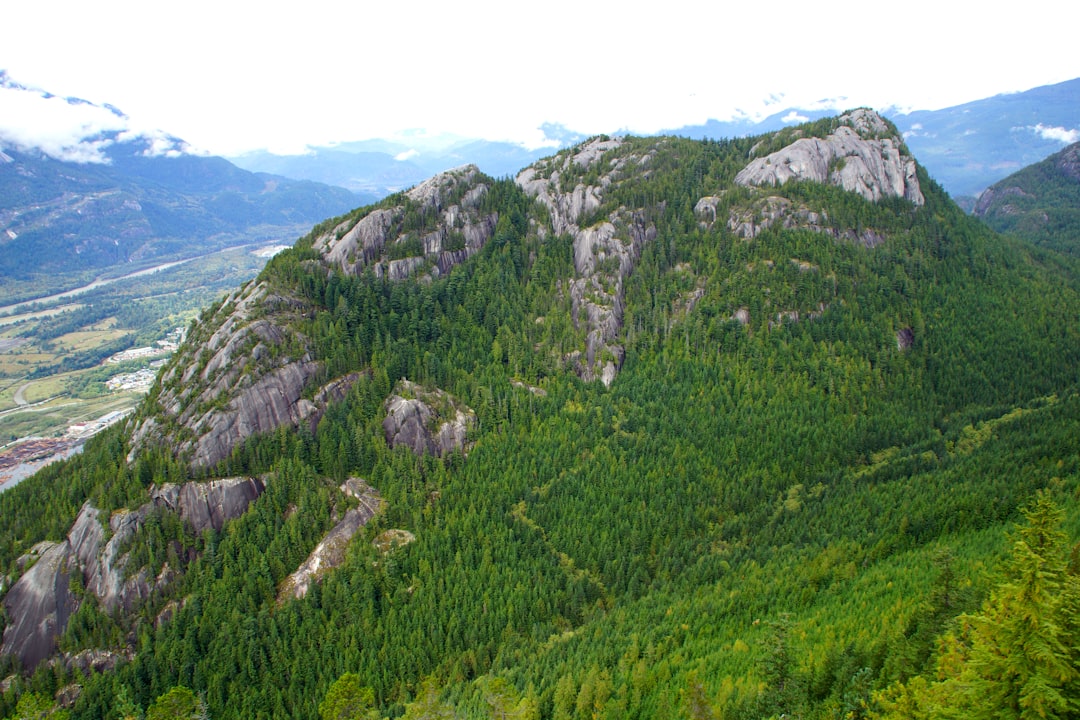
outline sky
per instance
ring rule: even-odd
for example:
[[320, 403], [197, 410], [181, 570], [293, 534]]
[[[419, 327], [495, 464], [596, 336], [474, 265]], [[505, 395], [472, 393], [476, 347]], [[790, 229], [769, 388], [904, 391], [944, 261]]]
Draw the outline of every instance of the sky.
[[[263, 148], [286, 155], [317, 146], [373, 138], [412, 138], [417, 144], [445, 134], [542, 146], [542, 123], [557, 123], [582, 134], [625, 131], [643, 133], [742, 116], [761, 117], [787, 107], [936, 109], [1080, 77], [1080, 54], [1075, 51], [1075, 28], [1080, 26], [1080, 3], [1033, 0], [997, 13], [983, 3], [922, 0], [893, 3], [760, 2], [667, 0], [642, 6], [598, 0], [553, 0], [530, 4], [482, 0], [389, 2], [308, 0], [283, 5], [245, 0], [136, 1], [36, 0], [5, 3], [0, 13], [0, 66], [10, 82], [60, 96], [48, 100], [39, 93], [0, 88], [0, 142], [52, 148], [53, 153], [92, 161], [98, 151], [78, 139], [106, 129], [157, 135], [162, 153], [174, 150], [162, 133], [182, 138], [198, 151], [230, 156]], [[123, 117], [99, 107], [61, 102], [65, 96], [120, 108]]]

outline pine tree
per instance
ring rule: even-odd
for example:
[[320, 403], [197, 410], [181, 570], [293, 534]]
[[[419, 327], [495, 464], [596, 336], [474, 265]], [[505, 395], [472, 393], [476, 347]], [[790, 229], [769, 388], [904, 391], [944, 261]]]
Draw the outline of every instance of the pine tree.
[[980, 614], [968, 617], [971, 628], [971, 653], [966, 669], [965, 696], [978, 717], [1044, 719], [1075, 717], [1080, 710], [1080, 652], [1077, 647], [1075, 620], [1076, 599], [1080, 593], [1080, 578], [1068, 571], [1068, 536], [1060, 529], [1063, 513], [1045, 493], [1040, 493], [1025, 513], [1027, 524], [1019, 528], [1013, 539], [1012, 556], [1007, 566], [1008, 577], [992, 594]]

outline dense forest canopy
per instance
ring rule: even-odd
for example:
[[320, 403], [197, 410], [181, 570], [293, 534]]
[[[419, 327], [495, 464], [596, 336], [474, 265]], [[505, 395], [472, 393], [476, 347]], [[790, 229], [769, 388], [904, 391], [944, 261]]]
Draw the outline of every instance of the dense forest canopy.
[[[67, 657], [88, 649], [128, 652], [112, 671], [86, 674], [62, 661], [43, 663], [26, 678], [8, 656], [0, 714], [18, 716], [20, 698], [51, 699], [74, 683], [81, 689], [66, 711], [73, 717], [113, 717], [175, 701], [217, 717], [515, 717], [580, 718], [939, 717], [941, 707], [968, 707], [973, 715], [1068, 717], [1077, 711], [1077, 562], [1080, 412], [1076, 370], [1080, 361], [1080, 277], [1075, 260], [998, 235], [962, 212], [919, 170], [925, 206], [892, 197], [875, 203], [838, 187], [807, 181], [760, 189], [732, 184], [751, 154], [761, 158], [790, 140], [770, 137], [720, 142], [628, 137], [593, 164], [571, 162], [575, 149], [564, 151], [560, 189], [605, 188], [578, 226], [656, 229], [628, 274], [596, 257], [592, 304], [619, 298], [623, 359], [613, 383], [582, 381], [569, 358], [590, 341], [570, 287], [580, 262], [572, 236], [555, 231], [551, 211], [512, 180], [487, 178], [478, 213], [498, 213], [495, 230], [479, 252], [442, 274], [428, 270], [403, 280], [325, 266], [317, 239], [383, 209], [410, 205], [400, 196], [327, 222], [268, 264], [260, 279], [274, 296], [295, 298], [289, 329], [307, 345], [282, 348], [320, 363], [308, 393], [335, 377], [357, 374], [344, 399], [328, 405], [317, 423], [251, 436], [214, 468], [193, 469], [166, 446], [143, 446], [129, 463], [131, 425], [102, 434], [80, 455], [0, 495], [0, 565], [12, 581], [23, 572], [18, 559], [40, 540], [62, 538], [87, 499], [105, 512], [138, 507], [163, 483], [243, 474], [267, 479], [264, 493], [225, 528], [196, 534], [175, 516], [158, 512], [140, 528], [129, 567], [176, 574], [169, 587], [129, 612], [106, 613], [88, 593], [58, 641]], [[464, 451], [437, 457], [386, 444], [386, 401], [403, 379], [447, 393], [477, 414]], [[348, 477], [361, 477], [380, 493], [384, 507], [350, 542], [343, 561], [299, 599], [281, 599], [282, 584], [356, 500], [337, 489]], [[984, 658], [1022, 643], [1024, 618], [1038, 616], [1044, 650], [1012, 667], [990, 668]], [[768, 198], [782, 198], [794, 217], [744, 238], [727, 219], [756, 212]], [[215, 330], [218, 306], [189, 335], [193, 358]], [[421, 238], [438, 220], [417, 208], [400, 230]], [[154, 392], [141, 415], [168, 418]], [[408, 531], [407, 545], [378, 542], [390, 530]], [[416, 244], [386, 251], [392, 261], [422, 252]], [[838, 125], [824, 120], [802, 134], [823, 137]], [[611, 167], [631, 168], [613, 182]]]

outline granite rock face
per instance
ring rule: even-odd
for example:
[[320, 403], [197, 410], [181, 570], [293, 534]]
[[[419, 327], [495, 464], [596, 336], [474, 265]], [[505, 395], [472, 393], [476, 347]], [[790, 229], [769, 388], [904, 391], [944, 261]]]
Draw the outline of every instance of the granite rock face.
[[902, 197], [919, 206], [925, 203], [917, 177], [915, 160], [905, 152], [902, 140], [878, 114], [861, 108], [840, 117], [842, 125], [825, 138], [802, 138], [767, 156], [755, 159], [736, 175], [735, 183], [746, 186], [779, 186], [790, 180], [807, 180], [835, 185], [859, 194], [872, 202], [887, 197]]
[[178, 501], [180, 517], [192, 525], [197, 534], [209, 529], [220, 530], [226, 521], [238, 517], [244, 513], [251, 502], [258, 498], [266, 488], [262, 479], [255, 477], [234, 477], [204, 482], [187, 483], [181, 486]]
[[347, 511], [341, 521], [336, 524], [319, 543], [301, 566], [284, 581], [278, 596], [279, 603], [289, 599], [300, 599], [306, 596], [312, 584], [320, 579], [324, 574], [337, 567], [344, 561], [345, 553], [349, 543], [357, 532], [369, 522], [382, 508], [382, 501], [377, 491], [358, 478], [351, 478], [341, 487], [344, 493], [359, 500], [360, 505]]
[[[498, 219], [497, 213], [483, 213], [481, 204], [488, 190], [488, 181], [474, 165], [467, 165], [437, 175], [403, 194], [401, 203], [393, 207], [374, 210], [358, 220], [348, 220], [313, 241], [313, 246], [328, 266], [340, 268], [346, 275], [358, 275], [368, 268], [378, 277], [401, 280], [425, 271], [431, 277], [442, 276], [480, 250], [493, 235]], [[416, 216], [427, 220], [417, 229]]]
[[157, 578], [150, 577], [146, 567], [128, 573], [129, 554], [120, 552], [152, 513], [160, 509], [179, 513], [198, 533], [208, 529], [220, 530], [226, 521], [239, 517], [266, 488], [263, 478], [226, 478], [217, 480], [162, 486], [151, 490], [151, 500], [135, 510], [119, 510], [110, 516], [108, 540], [97, 508], [88, 501], [83, 506], [63, 542], [36, 544], [36, 563], [20, 577], [4, 597], [3, 606], [10, 621], [4, 632], [0, 654], [17, 656], [25, 669], [32, 669], [54, 652], [57, 639], [63, 632], [71, 615], [78, 609], [81, 599], [71, 590], [70, 579], [73, 573], [79, 573], [85, 590], [96, 597], [105, 612], [129, 612], [166, 587], [176, 575], [167, 565]]
[[66, 627], [70, 617], [78, 608], [80, 600], [71, 592], [70, 581], [71, 574], [78, 571], [78, 565], [71, 551], [70, 543], [66, 540], [54, 545], [42, 554], [38, 560], [9, 590], [3, 600], [3, 607], [8, 620], [3, 636], [2, 654], [16, 656], [24, 668], [34, 668], [55, 650], [56, 640]]
[[229, 456], [234, 448], [252, 435], [274, 431], [281, 426], [315, 425], [329, 403], [342, 399], [359, 375], [354, 373], [332, 380], [309, 400], [303, 396], [323, 368], [309, 356], [307, 339], [294, 329], [294, 321], [310, 314], [313, 310], [303, 301], [270, 292], [266, 285], [249, 285], [226, 299], [214, 314], [202, 321], [206, 329], [200, 342], [186, 343], [160, 379], [160, 386], [150, 398], [155, 412], [147, 413], [133, 430], [131, 461], [143, 446], [166, 445], [196, 468], [210, 468]]
[[[547, 208], [555, 235], [569, 234], [573, 240], [575, 276], [567, 280], [575, 325], [586, 330], [585, 347], [570, 354], [566, 360], [583, 380], [599, 379], [610, 387], [622, 365], [625, 352], [620, 340], [624, 311], [624, 282], [633, 271], [644, 246], [656, 237], [656, 228], [645, 212], [622, 207], [604, 217], [596, 216], [610, 187], [629, 177], [646, 174], [652, 152], [641, 154], [621, 153], [622, 140], [601, 137], [524, 169], [516, 178], [517, 185]], [[600, 170], [594, 185], [577, 179], [582, 173], [593, 169]]]
[[[265, 281], [252, 283], [233, 293], [203, 319], [160, 377], [160, 385], [149, 395], [145, 413], [132, 429], [131, 462], [145, 446], [165, 447], [196, 469], [213, 468], [249, 437], [283, 427], [316, 426], [328, 404], [342, 399], [359, 375], [354, 373], [332, 380], [312, 395], [312, 387], [323, 375], [323, 365], [313, 358], [309, 339], [296, 329], [317, 311], [311, 302], [275, 288]], [[494, 233], [499, 215], [482, 211], [490, 181], [474, 166], [465, 166], [436, 176], [400, 196], [400, 204], [353, 217], [312, 241], [320, 260], [308, 261], [313, 272], [338, 270], [353, 275], [370, 270], [377, 276], [399, 281], [414, 276], [439, 277], [480, 250]]]
[[383, 422], [385, 438], [389, 447], [407, 446], [417, 455], [431, 454], [439, 457], [465, 449], [468, 431], [477, 423], [475, 413], [469, 408], [459, 403], [444, 391], [437, 389], [425, 389], [404, 379], [399, 384], [395, 392], [384, 403], [387, 415]]

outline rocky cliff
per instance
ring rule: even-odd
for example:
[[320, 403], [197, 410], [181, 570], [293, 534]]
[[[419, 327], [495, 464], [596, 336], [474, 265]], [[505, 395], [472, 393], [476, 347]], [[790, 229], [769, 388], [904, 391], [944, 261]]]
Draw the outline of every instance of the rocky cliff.
[[651, 152], [620, 152], [623, 140], [600, 137], [524, 169], [515, 179], [518, 185], [548, 210], [552, 231], [557, 235], [569, 235], [573, 240], [575, 277], [567, 279], [575, 324], [586, 333], [585, 347], [566, 358], [585, 381], [597, 379], [610, 386], [622, 364], [625, 353], [620, 337], [624, 314], [624, 283], [633, 270], [645, 245], [656, 237], [656, 228], [644, 211], [621, 207], [603, 216], [597, 215], [609, 190], [615, 185], [648, 172]]
[[438, 175], [397, 197], [398, 202], [371, 212], [356, 220], [350, 218], [314, 240], [313, 245], [328, 266], [339, 268], [347, 275], [359, 274], [369, 267], [377, 277], [399, 280], [421, 273], [437, 278], [479, 251], [495, 232], [498, 213], [482, 211], [483, 201], [489, 187], [485, 178], [474, 165], [467, 165]]
[[790, 180], [807, 180], [835, 185], [875, 202], [886, 197], [901, 197], [921, 206], [925, 201], [917, 178], [915, 160], [909, 155], [894, 128], [872, 110], [860, 109], [840, 116], [840, 125], [825, 138], [801, 138], [777, 151], [751, 161], [734, 179], [737, 184], [749, 186], [779, 186]]
[[[315, 426], [329, 403], [342, 399], [359, 375], [354, 372], [315, 387], [326, 371], [315, 357], [309, 339], [298, 328], [315, 313], [312, 305], [295, 294], [263, 279], [234, 292], [204, 316], [164, 372], [133, 428], [130, 461], [145, 446], [165, 447], [197, 468], [213, 468], [248, 437], [282, 427]], [[480, 250], [494, 233], [499, 214], [483, 210], [490, 181], [473, 166], [465, 166], [439, 175], [373, 209], [356, 212], [311, 240], [320, 261], [308, 264], [310, 271], [351, 275], [369, 272], [398, 282], [412, 276], [439, 277]]]
[[226, 478], [207, 482], [196, 482], [152, 488], [150, 501], [134, 510], [118, 509], [108, 520], [108, 533], [102, 523], [101, 512], [87, 500], [63, 542], [35, 546], [36, 562], [14, 584], [3, 600], [3, 608], [10, 621], [4, 631], [0, 654], [16, 656], [25, 668], [32, 669], [54, 651], [57, 639], [64, 631], [71, 616], [81, 604], [83, 598], [71, 585], [71, 577], [78, 572], [84, 590], [96, 598], [105, 612], [130, 611], [164, 588], [174, 576], [168, 566], [153, 578], [146, 568], [129, 568], [130, 553], [125, 550], [153, 512], [160, 509], [176, 512], [198, 533], [208, 529], [220, 530], [226, 521], [240, 516], [265, 488], [264, 478]]

